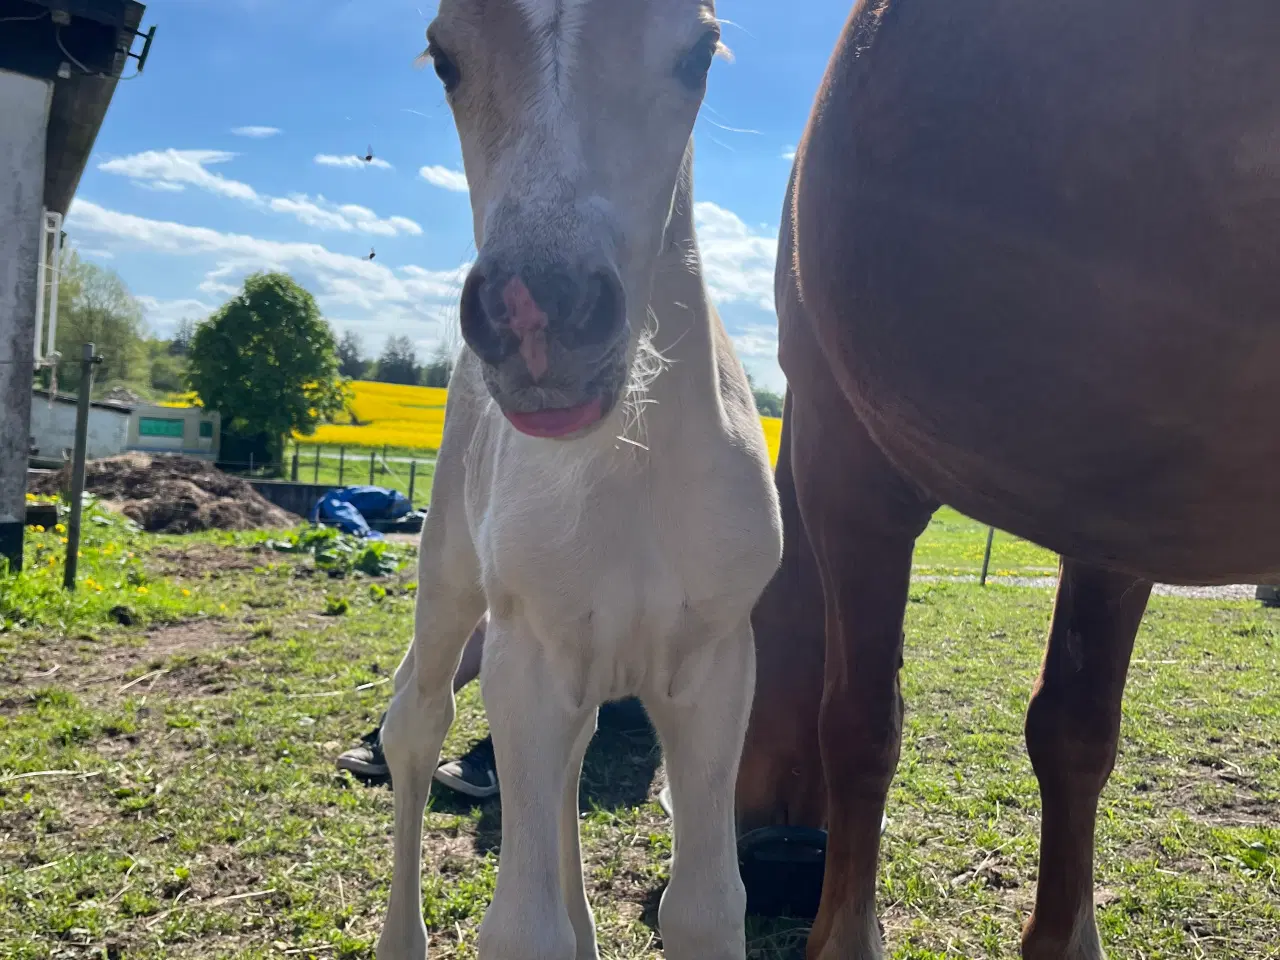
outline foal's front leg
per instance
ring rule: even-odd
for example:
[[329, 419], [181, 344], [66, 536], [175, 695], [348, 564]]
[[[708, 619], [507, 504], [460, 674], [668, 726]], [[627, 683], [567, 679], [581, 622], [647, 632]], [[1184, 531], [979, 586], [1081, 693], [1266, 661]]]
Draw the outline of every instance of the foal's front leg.
[[670, 881], [658, 910], [665, 955], [671, 960], [743, 960], [745, 953], [745, 919], [746, 897], [737, 862], [734, 799], [739, 764], [755, 682], [755, 651], [749, 622], [744, 622], [733, 634], [722, 639], [711, 664], [695, 684], [684, 687], [677, 676], [675, 696], [646, 697], [645, 704], [662, 741], [670, 783], [674, 824], [674, 850]]
[[427, 952], [427, 933], [421, 912], [421, 870], [423, 817], [443, 741], [455, 716], [453, 678], [466, 643], [486, 606], [478, 584], [478, 566], [468, 546], [446, 536], [444, 517], [429, 517], [420, 555], [418, 595], [413, 643], [396, 673], [394, 694], [381, 730], [382, 745], [394, 787], [394, 871], [388, 911], [377, 947], [377, 960], [423, 960]]
[[[491, 729], [502, 790], [502, 841], [497, 882], [493, 899], [479, 932], [478, 951], [480, 960], [569, 960], [594, 954], [594, 937], [584, 927], [585, 944], [579, 944], [566, 902], [561, 872], [561, 842], [562, 818], [569, 774], [576, 773], [581, 760], [577, 750], [591, 718], [589, 707], [572, 705], [541, 643], [519, 625], [491, 615], [481, 673], [482, 690]], [[591, 921], [584, 900], [574, 903], [577, 922]]]

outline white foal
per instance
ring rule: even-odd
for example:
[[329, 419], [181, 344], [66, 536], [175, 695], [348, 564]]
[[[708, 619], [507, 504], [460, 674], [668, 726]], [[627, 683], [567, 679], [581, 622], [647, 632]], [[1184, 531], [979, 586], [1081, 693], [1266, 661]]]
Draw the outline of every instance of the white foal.
[[720, 36], [711, 0], [442, 0], [427, 49], [453, 109], [471, 192], [478, 257], [461, 297], [464, 350], [452, 380], [430, 511], [423, 531], [415, 631], [383, 729], [383, 745], [395, 787], [395, 868], [388, 914], [378, 947], [378, 960], [423, 960], [428, 938], [421, 914], [420, 867], [424, 808], [443, 739], [455, 715], [451, 680], [469, 634], [487, 608], [490, 616], [481, 679], [502, 784], [503, 832], [498, 883], [478, 940], [481, 960], [595, 960], [598, 951], [580, 863], [577, 784], [600, 702], [633, 694], [641, 697], [663, 742], [674, 804], [675, 856], [659, 915], [666, 955], [677, 960], [743, 960], [745, 895], [737, 870], [733, 808], [736, 773], [755, 681], [750, 611], [780, 559], [781, 524], [763, 436], [745, 375], [706, 296], [692, 221], [690, 136]]

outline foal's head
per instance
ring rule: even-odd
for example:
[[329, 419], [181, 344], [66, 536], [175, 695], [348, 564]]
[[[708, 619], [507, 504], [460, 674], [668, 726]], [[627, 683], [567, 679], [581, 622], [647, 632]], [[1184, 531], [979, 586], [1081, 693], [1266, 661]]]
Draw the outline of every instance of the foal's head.
[[444, 87], [459, 133], [472, 204], [478, 259], [464, 286], [460, 311], [463, 337], [483, 362], [488, 389], [514, 427], [533, 436], [564, 437], [590, 429], [617, 405], [627, 385], [682, 164], [720, 37], [712, 0], [441, 0], [438, 16], [428, 30], [428, 54]]

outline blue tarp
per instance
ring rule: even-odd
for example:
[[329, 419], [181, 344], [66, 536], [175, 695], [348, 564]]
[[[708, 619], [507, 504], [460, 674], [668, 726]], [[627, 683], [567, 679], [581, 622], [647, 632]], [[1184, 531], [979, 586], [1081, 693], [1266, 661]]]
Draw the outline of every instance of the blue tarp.
[[312, 508], [310, 518], [312, 522], [323, 522], [336, 526], [344, 532], [364, 538], [381, 539], [382, 535], [369, 527], [368, 520], [395, 520], [411, 512], [412, 506], [407, 497], [396, 491], [375, 486], [354, 486], [327, 493]]

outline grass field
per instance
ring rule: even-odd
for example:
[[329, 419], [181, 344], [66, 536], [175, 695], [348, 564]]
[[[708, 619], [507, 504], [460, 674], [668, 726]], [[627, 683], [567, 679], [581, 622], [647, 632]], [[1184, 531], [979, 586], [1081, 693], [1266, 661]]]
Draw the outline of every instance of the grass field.
[[[414, 586], [409, 569], [379, 577], [329, 577], [305, 554], [275, 552], [260, 534], [147, 537], [95, 510], [81, 560], [92, 582], [67, 601], [48, 588], [60, 575], [57, 530], [34, 536], [29, 573], [0, 600], [0, 959], [371, 958], [391, 873], [391, 793], [335, 774], [332, 758], [373, 723], [389, 696], [389, 678], [409, 638]], [[1137, 645], [1118, 768], [1105, 795], [1099, 829], [1099, 918], [1112, 960], [1280, 957], [1280, 616], [1255, 604], [1155, 598]], [[899, 960], [1017, 956], [1017, 927], [1032, 901], [1039, 796], [1021, 741], [1022, 713], [1039, 660], [1051, 599], [1049, 591], [921, 581], [912, 590], [904, 681], [909, 717], [881, 875], [880, 901], [892, 955]], [[599, 736], [590, 753], [583, 784], [583, 843], [604, 958], [659, 957], [656, 907], [671, 853], [668, 826], [653, 799], [661, 782], [660, 753], [651, 739]], [[500, 834], [500, 805], [464, 806], [441, 792], [427, 815], [425, 901], [434, 958], [473, 957], [478, 924], [493, 887]], [[973, 572], [981, 558], [984, 528], [948, 512], [931, 525], [916, 554], [922, 572]], [[794, 925], [751, 923], [752, 960], [799, 958], [803, 930]], [[997, 538], [994, 569], [1036, 574], [1054, 559], [1009, 538]], [[459, 751], [485, 732], [475, 688], [464, 691], [447, 751]]]

